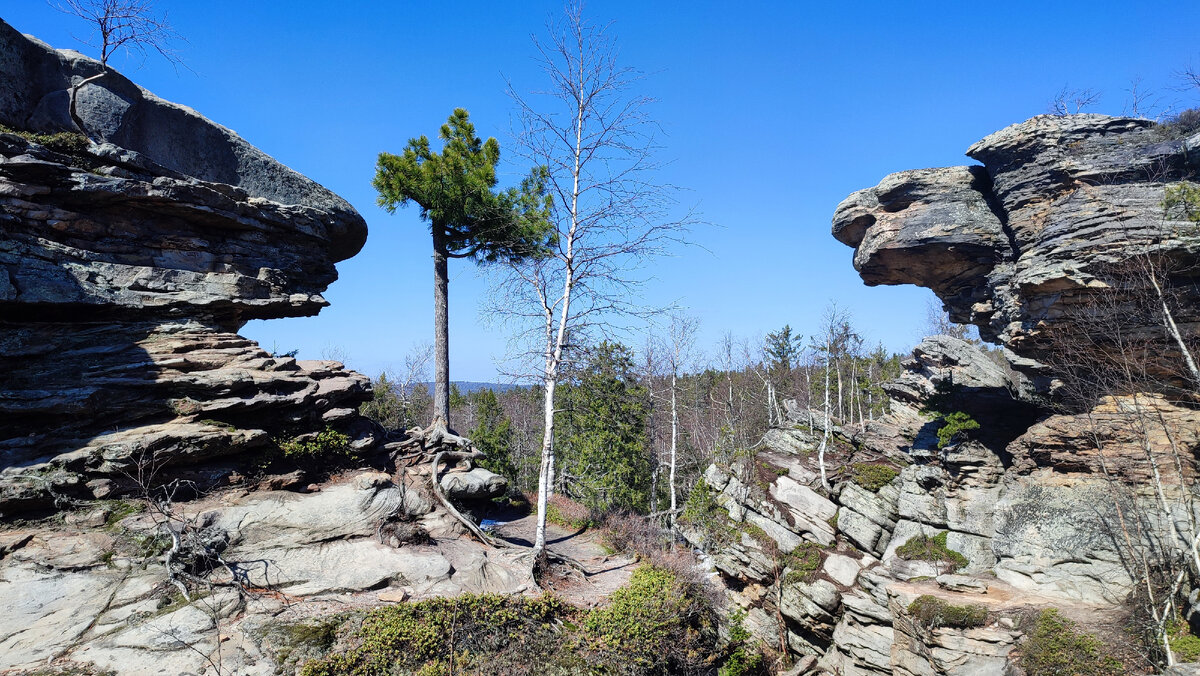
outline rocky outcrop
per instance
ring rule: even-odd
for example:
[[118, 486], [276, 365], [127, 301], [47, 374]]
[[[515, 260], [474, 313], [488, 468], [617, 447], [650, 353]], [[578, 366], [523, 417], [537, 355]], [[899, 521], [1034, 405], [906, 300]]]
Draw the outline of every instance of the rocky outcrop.
[[365, 236], [361, 218], [345, 200], [265, 154], [231, 130], [209, 120], [187, 106], [165, 101], [110, 68], [102, 77], [78, 87], [76, 113], [86, 128], [79, 130], [69, 112], [70, 89], [103, 72], [100, 62], [71, 50], [57, 50], [31, 36], [22, 35], [0, 19], [0, 123], [12, 128], [40, 132], [82, 131], [101, 144], [106, 152], [150, 159], [165, 173], [239, 188], [249, 195], [285, 205], [303, 205], [320, 210], [328, 228], [339, 230], [344, 236], [332, 245], [338, 259], [349, 257], [361, 249]]
[[[1107, 402], [1089, 415], [1066, 415], [1019, 399], [1028, 381], [1008, 366], [1004, 355], [949, 336], [937, 336], [924, 340], [904, 362], [905, 373], [885, 388], [892, 398], [890, 414], [866, 424], [835, 430], [827, 458], [832, 490], [821, 490], [815, 450], [820, 440], [800, 419], [766, 434], [761, 451], [729, 468], [711, 466], [705, 476], [714, 504], [707, 512], [725, 518], [724, 525], [704, 530], [681, 518], [687, 538], [707, 550], [732, 602], [746, 611], [746, 626], [768, 646], [787, 644], [796, 657], [811, 655], [831, 674], [1011, 674], [1024, 637], [1022, 619], [1038, 608], [1057, 607], [1094, 625], [1099, 619], [1122, 627], [1123, 603], [1139, 584], [1128, 558], [1131, 545], [1147, 551], [1188, 530], [1187, 495], [1195, 480], [1179, 476], [1170, 448], [1191, 456], [1197, 451], [1192, 411], [1152, 397]], [[910, 604], [927, 595], [950, 605], [978, 607], [986, 619], [970, 626], [931, 626], [912, 616]], [[943, 422], [934, 415], [969, 409], [981, 427], [940, 445], [936, 433]], [[1155, 493], [1145, 442], [1153, 449], [1168, 510]], [[866, 482], [863, 465], [891, 466], [890, 482]], [[816, 522], [832, 509], [831, 532]], [[689, 500], [691, 513], [706, 511]]]
[[[111, 71], [79, 89], [77, 111], [92, 141], [56, 151], [37, 143], [37, 136], [0, 133], [0, 373], [0, 515], [73, 497], [109, 496], [142, 466], [162, 470], [254, 455], [280, 438], [336, 426], [351, 433], [359, 450], [372, 444], [370, 428], [355, 421], [355, 407], [371, 395], [367, 379], [333, 362], [304, 362], [272, 355], [236, 333], [249, 320], [313, 315], [328, 303], [319, 294], [337, 278], [335, 263], [356, 253], [366, 240], [365, 222], [345, 201], [254, 148], [235, 134], [182, 106], [163, 101]], [[97, 62], [72, 52], [56, 51], [0, 22], [0, 125], [35, 132], [74, 130], [67, 107], [70, 87], [101, 70]]]
[[[837, 207], [833, 222], [834, 237], [855, 248], [854, 265], [867, 284], [915, 284], [933, 289], [956, 322], [976, 324], [985, 340], [1001, 343], [1023, 357], [1041, 359], [1071, 348], [1069, 337], [1098, 332], [1086, 310], [1100, 294], [1109, 305], [1133, 308], [1154, 292], [1144, 275], [1116, 275], [1125, 263], [1151, 260], [1176, 295], [1177, 321], [1188, 332], [1200, 328], [1200, 283], [1195, 272], [1200, 235], [1181, 209], [1163, 209], [1166, 187], [1193, 179], [1200, 167], [1200, 132], [1180, 135], [1172, 128], [1143, 120], [1092, 115], [1062, 117], [1040, 116], [990, 135], [966, 151], [983, 165], [916, 170], [889, 175], [878, 186], [854, 193]], [[1161, 334], [1159, 318], [1130, 311], [1127, 317], [1140, 332], [1156, 336], [1165, 359], [1178, 358], [1177, 348]]]
[[[80, 673], [112, 669], [119, 673], [201, 673], [274, 674], [278, 660], [263, 641], [275, 625], [367, 606], [469, 592], [519, 594], [536, 587], [520, 549], [486, 549], [458, 539], [462, 527], [443, 510], [436, 509], [423, 469], [395, 477], [372, 471], [353, 473], [308, 494], [283, 491], [225, 492], [196, 501], [149, 509], [141, 502], [115, 502], [68, 514], [60, 525], [30, 524], [0, 531], [0, 594], [6, 611], [0, 618], [0, 671], [43, 668], [48, 664], [81, 666]], [[160, 552], [169, 546], [168, 529], [179, 531], [192, 524], [222, 543], [222, 566], [209, 574], [190, 604], [172, 593]], [[399, 541], [386, 535], [399, 533], [403, 525], [410, 537]], [[414, 532], [425, 536], [411, 542]]]

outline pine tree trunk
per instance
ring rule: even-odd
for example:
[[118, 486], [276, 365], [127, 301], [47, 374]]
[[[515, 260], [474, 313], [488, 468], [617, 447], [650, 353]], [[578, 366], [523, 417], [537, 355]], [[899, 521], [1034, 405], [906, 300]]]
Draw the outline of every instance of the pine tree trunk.
[[450, 429], [449, 405], [449, 356], [448, 333], [448, 261], [444, 232], [440, 224], [434, 223], [432, 227], [434, 243], [434, 325], [435, 349], [434, 418], [439, 419]]

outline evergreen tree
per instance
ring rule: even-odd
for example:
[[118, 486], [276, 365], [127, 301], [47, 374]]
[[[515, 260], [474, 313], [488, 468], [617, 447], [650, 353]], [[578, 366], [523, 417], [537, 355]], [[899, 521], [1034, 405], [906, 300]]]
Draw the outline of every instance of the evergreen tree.
[[767, 366], [773, 372], [783, 374], [790, 373], [793, 368], [798, 365], [800, 356], [803, 351], [803, 336], [798, 334], [793, 335], [790, 325], [786, 325], [777, 332], [768, 333], [765, 338], [764, 352], [769, 362]]
[[476, 134], [466, 109], [455, 109], [438, 134], [444, 143], [441, 154], [432, 152], [427, 136], [411, 139], [401, 155], [380, 152], [373, 184], [379, 194], [378, 203], [390, 212], [413, 201], [420, 207], [421, 218], [430, 222], [433, 243], [435, 282], [435, 375], [434, 418], [449, 426], [448, 258], [472, 258], [478, 261], [516, 261], [545, 254], [554, 236], [547, 219], [552, 199], [545, 194], [546, 167], [534, 167], [518, 188], [496, 193], [496, 167], [501, 149], [493, 137], [484, 142]]
[[605, 341], [595, 348], [578, 374], [560, 390], [560, 406], [563, 412], [559, 445], [562, 461], [561, 479], [568, 493], [592, 509], [602, 510], [621, 509], [645, 511], [648, 507], [651, 470], [646, 451], [646, 390], [636, 379], [632, 354], [627, 347]]
[[514, 434], [512, 422], [507, 416], [495, 392], [489, 388], [472, 394], [477, 407], [476, 416], [478, 421], [477, 425], [469, 434], [476, 447], [487, 455], [477, 463], [482, 467], [513, 480], [517, 479], [517, 471], [511, 459], [511, 450]]

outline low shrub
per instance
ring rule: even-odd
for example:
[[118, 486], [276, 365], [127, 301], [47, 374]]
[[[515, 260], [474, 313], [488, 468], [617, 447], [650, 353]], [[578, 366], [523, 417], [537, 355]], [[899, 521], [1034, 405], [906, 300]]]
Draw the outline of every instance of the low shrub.
[[1193, 108], [1184, 110], [1160, 123], [1158, 129], [1169, 138], [1182, 138], [1190, 135], [1200, 130], [1200, 108]]
[[585, 615], [581, 624], [580, 647], [591, 654], [598, 673], [650, 674], [681, 674], [694, 672], [712, 657], [712, 646], [715, 641], [715, 624], [711, 606], [694, 595], [691, 585], [671, 571], [654, 565], [644, 565], [635, 570], [628, 584], [614, 592], [606, 605], [593, 609]]
[[1176, 216], [1195, 223], [1200, 223], [1200, 185], [1187, 182], [1181, 182], [1166, 186], [1162, 203], [1164, 214], [1169, 217]]
[[1200, 661], [1200, 638], [1191, 633], [1189, 626], [1186, 622], [1177, 619], [1167, 623], [1166, 627], [1168, 643], [1177, 661], [1187, 663]]
[[264, 635], [274, 654], [275, 661], [279, 667], [279, 673], [294, 672], [296, 667], [301, 663], [308, 660], [322, 657], [330, 651], [336, 643], [338, 630], [346, 618], [342, 616], [331, 617], [289, 624], [277, 624], [268, 626]]
[[592, 525], [592, 517], [591, 512], [586, 506], [559, 494], [553, 494], [547, 500], [546, 516], [547, 520], [560, 526], [576, 530], [586, 529]]
[[889, 465], [869, 463], [854, 463], [852, 467], [851, 481], [870, 492], [876, 493], [884, 486], [888, 484], [899, 475], [899, 470]]
[[1041, 611], [1034, 621], [1032, 631], [1027, 632], [1028, 636], [1021, 649], [1020, 665], [1028, 676], [1086, 675], [1101, 676], [1118, 676], [1126, 672], [1120, 661], [1105, 653], [1105, 645], [1093, 635], [1077, 631], [1075, 623], [1064, 617], [1054, 608]]
[[689, 493], [682, 512], [677, 519], [677, 523], [697, 529], [705, 539], [704, 546], [709, 549], [716, 549], [733, 541], [736, 536], [736, 530], [730, 522], [728, 511], [717, 502], [715, 493], [702, 476]]
[[968, 432], [979, 429], [981, 425], [967, 413], [961, 411], [957, 411], [941, 417], [942, 424], [936, 432], [939, 440], [938, 448], [942, 449], [966, 436]]
[[896, 550], [896, 554], [904, 560], [920, 560], [947, 564], [949, 572], [955, 572], [969, 565], [968, 559], [959, 552], [949, 549], [947, 545], [948, 531], [942, 531], [932, 537], [928, 537], [923, 534], [912, 537]]
[[349, 455], [351, 438], [329, 427], [324, 430], [316, 433], [306, 434], [276, 442], [285, 457], [294, 459], [301, 458], [322, 458]]
[[48, 134], [12, 129], [0, 123], [0, 133], [14, 134], [26, 140], [43, 146], [53, 151], [65, 154], [75, 155], [83, 153], [89, 148], [88, 138], [82, 134], [74, 132], [61, 132]]
[[662, 529], [650, 519], [628, 511], [606, 515], [600, 525], [600, 539], [603, 545], [613, 552], [632, 554], [640, 558], [648, 559], [671, 546]]
[[766, 660], [760, 647], [751, 640], [752, 636], [744, 625], [745, 612], [739, 609], [734, 611], [730, 617], [729, 639], [726, 649], [726, 655], [723, 663], [718, 670], [718, 676], [764, 676], [768, 673]]
[[922, 595], [913, 601], [907, 608], [908, 612], [916, 622], [927, 628], [949, 627], [954, 628], [972, 628], [982, 626], [986, 623], [987, 610], [983, 606], [974, 604], [958, 605], [952, 604], [930, 595]]
[[[464, 673], [473, 673], [469, 667], [478, 662], [482, 665], [513, 658], [507, 653], [529, 647], [534, 640], [540, 639], [540, 644], [557, 645], [558, 626], [555, 621], [570, 616], [573, 611], [554, 596], [533, 598], [485, 594], [435, 598], [414, 603], [403, 603], [371, 610], [363, 618], [360, 626], [351, 633], [352, 648], [306, 663], [299, 673], [303, 676], [365, 675], [418, 672], [424, 669], [435, 669], [454, 655]], [[549, 659], [535, 653], [529, 655], [530, 660]]]
[[806, 542], [799, 546], [784, 558], [784, 566], [787, 571], [783, 579], [784, 584], [811, 583], [815, 578], [821, 567], [823, 559], [821, 546], [815, 543]]
[[305, 663], [300, 676], [362, 676], [380, 674], [443, 674], [454, 673], [499, 675], [528, 674], [662, 675], [710, 673], [718, 658], [712, 608], [706, 599], [694, 595], [692, 585], [669, 570], [645, 564], [634, 571], [629, 583], [612, 594], [607, 604], [586, 611], [575, 608], [550, 595], [535, 598], [489, 594], [432, 599], [377, 608], [362, 614], [358, 625], [348, 619], [341, 629], [313, 628], [314, 640], [324, 642], [332, 635], [341, 636], [333, 652]]

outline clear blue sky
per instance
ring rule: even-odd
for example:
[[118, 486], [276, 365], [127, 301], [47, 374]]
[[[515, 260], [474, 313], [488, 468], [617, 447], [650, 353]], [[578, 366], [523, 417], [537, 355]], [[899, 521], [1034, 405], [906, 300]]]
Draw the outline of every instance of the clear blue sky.
[[[968, 163], [964, 149], [994, 130], [1040, 113], [1063, 85], [1096, 88], [1105, 94], [1094, 112], [1121, 113], [1131, 79], [1139, 76], [1168, 103], [1200, 103], [1168, 88], [1173, 71], [1200, 58], [1193, 32], [1200, 23], [1200, 4], [1193, 0], [1139, 5], [1125, 2], [881, 3], [591, 1], [586, 10], [593, 19], [614, 22], [624, 63], [648, 72], [644, 92], [659, 99], [654, 111], [666, 131], [662, 180], [689, 189], [681, 196], [715, 225], [692, 233], [699, 248], [684, 248], [654, 267], [646, 303], [678, 302], [702, 321], [701, 344], [710, 349], [725, 330], [748, 337], [789, 325], [809, 335], [830, 298], [850, 309], [867, 338], [899, 351], [911, 347], [923, 322], [929, 292], [911, 287], [864, 287], [851, 266], [851, 251], [829, 236], [829, 220], [839, 200], [897, 170]], [[347, 353], [349, 365], [371, 374], [397, 361], [415, 343], [431, 339], [431, 279], [429, 232], [413, 208], [389, 215], [377, 207], [370, 181], [378, 151], [399, 152], [410, 136], [435, 133], [454, 106], [469, 108], [478, 131], [506, 143], [513, 106], [503, 93], [505, 76], [524, 91], [541, 86], [530, 40], [561, 7], [559, 1], [366, 2], [159, 0], [186, 43], [178, 48], [191, 71], [176, 71], [159, 58], [115, 57], [114, 65], [151, 91], [223, 123], [278, 159], [347, 198], [367, 219], [371, 232], [363, 253], [339, 265], [340, 279], [325, 294], [332, 304], [319, 317], [251, 323], [243, 332], [265, 345], [315, 358], [332, 345]], [[470, 263], [455, 261], [451, 270], [451, 373], [453, 380], [492, 380], [507, 341], [481, 325], [479, 313], [487, 282]], [[52, 44], [94, 53], [71, 36], [86, 36], [86, 27], [39, 0], [2, 0], [0, 18]], [[501, 185], [512, 181], [527, 168], [509, 166]]]

